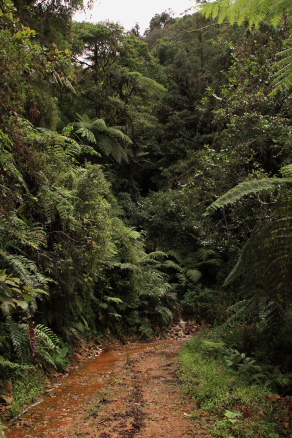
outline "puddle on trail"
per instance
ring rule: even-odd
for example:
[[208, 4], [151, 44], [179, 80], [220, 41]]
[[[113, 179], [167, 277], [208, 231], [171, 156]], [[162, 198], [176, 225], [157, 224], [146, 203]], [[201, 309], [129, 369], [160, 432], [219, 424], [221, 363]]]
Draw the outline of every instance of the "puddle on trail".
[[78, 366], [70, 369], [68, 374], [63, 377], [50, 391], [48, 395], [43, 396], [40, 402], [35, 404], [22, 414], [18, 418], [14, 425], [10, 425], [5, 431], [7, 438], [39, 438], [43, 437], [60, 438], [75, 421], [78, 413], [82, 413], [86, 407], [94, 404], [103, 388], [105, 388], [111, 376], [114, 363], [120, 360], [127, 360], [130, 352], [135, 352], [144, 350], [158, 344], [156, 343], [147, 343], [143, 344], [131, 344], [119, 347], [115, 347], [109, 351], [103, 352], [97, 357], [86, 359]]

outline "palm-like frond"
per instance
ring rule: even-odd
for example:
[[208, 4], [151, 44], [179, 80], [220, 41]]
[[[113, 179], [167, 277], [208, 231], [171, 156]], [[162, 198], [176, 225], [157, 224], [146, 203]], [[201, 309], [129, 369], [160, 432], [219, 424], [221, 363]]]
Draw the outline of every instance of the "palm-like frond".
[[204, 214], [206, 216], [227, 205], [230, 205], [243, 198], [244, 196], [266, 190], [274, 190], [283, 184], [288, 183], [292, 183], [292, 178], [264, 178], [266, 179], [258, 180], [244, 181], [233, 188], [220, 197], [207, 208]]
[[[201, 12], [207, 17], [211, 17], [218, 20], [220, 24], [227, 20], [232, 24], [237, 23], [242, 24], [247, 20], [251, 26], [257, 26], [263, 22], [270, 22], [275, 28], [280, 24], [284, 17], [291, 20], [292, 5], [290, 0], [221, 0], [201, 5]], [[273, 83], [274, 87], [270, 95], [274, 95], [278, 90], [283, 91], [291, 88], [292, 84], [292, 40], [290, 37], [286, 42], [287, 49], [279, 53], [283, 58], [274, 64], [277, 71], [274, 75], [274, 79]]]
[[20, 364], [16, 362], [11, 362], [10, 360], [6, 359], [2, 356], [0, 356], [0, 367], [7, 368], [13, 370], [27, 370], [34, 369], [34, 366], [32, 365], [26, 365]]
[[271, 95], [275, 95], [279, 91], [283, 91], [292, 88], [292, 38], [288, 38], [285, 42], [286, 49], [278, 53], [278, 56], [281, 56], [282, 59], [274, 64], [274, 67], [276, 71], [274, 74], [274, 80], [273, 82], [274, 88]]
[[196, 269], [189, 269], [185, 271], [185, 273], [186, 277], [192, 281], [194, 283], [198, 282], [202, 275], [200, 271]]
[[258, 26], [262, 21], [270, 21], [275, 26], [277, 26], [283, 18], [283, 13], [290, 11], [292, 9], [290, 0], [219, 0], [219, 1], [207, 3], [202, 5], [201, 8], [202, 13], [207, 17], [217, 18], [220, 23], [227, 19], [233, 24], [236, 22], [240, 24], [247, 20], [252, 25]]
[[43, 325], [43, 324], [40, 324], [36, 325], [35, 330], [37, 338], [37, 342], [40, 346], [40, 343], [45, 347], [50, 350], [56, 350], [59, 348], [60, 344], [59, 338], [57, 336], [49, 327]]
[[133, 84], [134, 86], [149, 95], [154, 94], [158, 95], [162, 95], [166, 90], [164, 86], [155, 81], [155, 80], [148, 77], [143, 76], [141, 73], [137, 72], [127, 72], [128, 80], [130, 80], [131, 85]]
[[129, 162], [128, 161], [128, 155], [127, 151], [123, 148], [121, 144], [115, 140], [115, 138], [108, 137], [108, 136], [103, 134], [98, 136], [98, 145], [99, 149], [103, 152], [103, 154], [114, 159], [119, 164], [123, 161]]
[[252, 299], [253, 304], [257, 309], [258, 316], [266, 320], [270, 331], [284, 323], [284, 311], [292, 302], [291, 284], [292, 280], [292, 204], [290, 200], [284, 207], [277, 209], [271, 219], [264, 224], [258, 227], [247, 242], [241, 253], [237, 263], [225, 281], [226, 286], [236, 279], [241, 278], [246, 296]]
[[74, 124], [75, 128], [76, 128], [75, 133], [86, 139], [92, 144], [95, 144], [101, 151], [105, 155], [112, 158], [119, 163], [123, 161], [128, 161], [129, 151], [124, 147], [132, 144], [132, 140], [119, 129], [114, 127], [108, 127], [103, 119], [99, 119], [97, 118], [91, 119], [86, 115], [78, 115], [79, 121]]
[[81, 130], [86, 129], [90, 131], [94, 134], [103, 134], [116, 139], [121, 142], [127, 144], [132, 144], [132, 140], [119, 129], [114, 127], [108, 127], [103, 119], [99, 119], [97, 118], [91, 119], [86, 115], [81, 116], [81, 115], [77, 114], [79, 121], [74, 125]]

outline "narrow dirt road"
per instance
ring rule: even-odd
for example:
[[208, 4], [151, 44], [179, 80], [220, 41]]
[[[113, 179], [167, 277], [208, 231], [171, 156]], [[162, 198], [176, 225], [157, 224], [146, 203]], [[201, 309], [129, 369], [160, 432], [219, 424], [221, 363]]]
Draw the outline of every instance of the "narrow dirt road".
[[[75, 438], [79, 437], [120, 438], [166, 438], [209, 437], [208, 421], [198, 415], [196, 421], [192, 420], [195, 408], [186, 398], [183, 394], [180, 382], [176, 374], [179, 355], [179, 351], [185, 340], [173, 340], [145, 344], [117, 347], [112, 351], [104, 353], [89, 364], [89, 373], [84, 363], [79, 367], [66, 379], [40, 404], [32, 408], [18, 419], [6, 432], [7, 438]], [[73, 388], [69, 388], [68, 384], [73, 378]], [[87, 370], [82, 373], [82, 365]], [[65, 389], [62, 393], [62, 385]]]

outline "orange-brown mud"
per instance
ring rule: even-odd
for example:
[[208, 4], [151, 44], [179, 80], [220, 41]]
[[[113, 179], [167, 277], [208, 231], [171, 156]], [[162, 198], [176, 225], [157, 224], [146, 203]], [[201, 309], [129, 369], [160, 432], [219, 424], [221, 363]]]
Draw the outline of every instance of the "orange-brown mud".
[[75, 438], [79, 437], [120, 438], [170, 438], [209, 437], [209, 419], [199, 418], [195, 423], [191, 418], [191, 413], [194, 408], [183, 394], [180, 382], [176, 374], [179, 351], [185, 340], [177, 340], [160, 341], [144, 344], [131, 344], [114, 348], [97, 357], [88, 359], [69, 371], [68, 375], [61, 379], [43, 399], [40, 403], [30, 408], [9, 426], [5, 433], [8, 438]]

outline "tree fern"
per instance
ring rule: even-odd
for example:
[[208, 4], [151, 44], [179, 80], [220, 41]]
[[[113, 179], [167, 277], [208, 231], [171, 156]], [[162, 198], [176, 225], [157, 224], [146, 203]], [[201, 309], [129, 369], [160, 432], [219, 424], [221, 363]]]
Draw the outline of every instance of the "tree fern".
[[115, 137], [110, 137], [106, 135], [102, 134], [98, 136], [98, 143], [97, 143], [99, 148], [105, 156], [112, 158], [115, 161], [120, 164], [123, 161], [128, 162], [128, 154], [126, 150], [117, 142]]
[[273, 190], [277, 189], [280, 185], [288, 183], [292, 183], [292, 178], [265, 178], [267, 179], [245, 181], [239, 184], [230, 190], [220, 197], [207, 208], [204, 216], [211, 214], [218, 209], [228, 205], [231, 205], [245, 196], [250, 194], [254, 194], [261, 191], [268, 190]]
[[131, 139], [120, 130], [113, 127], [107, 127], [105, 121], [97, 118], [91, 119], [85, 115], [84, 116], [78, 115], [79, 121], [74, 124], [75, 134], [81, 135], [81, 138], [86, 138], [89, 143], [94, 144], [101, 150], [103, 154], [113, 159], [119, 163], [123, 161], [128, 161], [129, 151], [124, 147], [132, 144]]
[[210, 2], [201, 6], [202, 13], [207, 17], [217, 18], [220, 23], [227, 19], [233, 24], [236, 22], [240, 24], [247, 20], [252, 25], [258, 26], [262, 21], [270, 21], [275, 27], [279, 24], [283, 18], [284, 14], [292, 10], [290, 0], [220, 0], [215, 2]]
[[[210, 2], [201, 6], [201, 12], [207, 17], [217, 18], [220, 24], [227, 20], [232, 24], [237, 23], [242, 24], [247, 20], [251, 26], [258, 26], [263, 22], [270, 22], [275, 28], [282, 22], [284, 18], [289, 20], [291, 25], [291, 19], [292, 5], [290, 0], [221, 0], [214, 2]], [[271, 94], [275, 94], [279, 90], [286, 90], [291, 88], [292, 82], [292, 40], [291, 36], [286, 42], [287, 49], [278, 54], [283, 58], [274, 64], [276, 71], [273, 83], [274, 87]]]
[[275, 69], [273, 85], [274, 85], [274, 89], [272, 95], [276, 94], [278, 90], [283, 91], [292, 88], [292, 38], [288, 38], [284, 43], [287, 48], [277, 54], [282, 58], [282, 59], [275, 63], [274, 66]]
[[292, 255], [291, 251], [292, 243], [292, 205], [290, 200], [282, 207], [277, 209], [269, 220], [256, 228], [242, 250], [235, 266], [225, 281], [225, 287], [236, 280], [240, 280], [242, 290], [247, 298], [251, 300], [254, 308], [253, 315], [257, 314], [258, 318], [264, 319], [267, 323], [267, 330], [272, 335], [282, 326], [285, 320], [285, 313], [292, 302], [291, 286], [292, 278]]
[[166, 90], [164, 86], [160, 84], [153, 79], [148, 77], [143, 76], [141, 73], [137, 72], [127, 72], [127, 76], [128, 76], [127, 80], [131, 85], [149, 95], [153, 94], [158, 95], [163, 95], [163, 94]]

